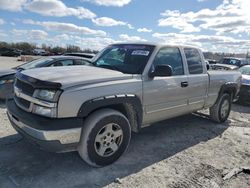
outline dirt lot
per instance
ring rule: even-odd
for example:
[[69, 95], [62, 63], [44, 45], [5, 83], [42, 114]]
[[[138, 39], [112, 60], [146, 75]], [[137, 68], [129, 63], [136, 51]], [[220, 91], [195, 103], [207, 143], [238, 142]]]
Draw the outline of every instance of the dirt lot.
[[[245, 173], [241, 173], [227, 180], [223, 180], [223, 175], [235, 168], [240, 167], [250, 167], [250, 107], [233, 104], [232, 111], [229, 119], [226, 123], [220, 124], [216, 124], [210, 121], [206, 115], [207, 111], [197, 114], [193, 114], [162, 122], [150, 127], [146, 128], [139, 134], [133, 134], [131, 143], [127, 152], [114, 164], [104, 168], [95, 169], [90, 167], [83, 162], [76, 152], [71, 153], [57, 154], [41, 151], [29, 143], [13, 130], [8, 122], [5, 109], [0, 109], [0, 187], [80, 187], [148, 187], [200, 187], [215, 188], [219, 187], [232, 188], [241, 188], [250, 187], [250, 174]], [[7, 67], [0, 58], [0, 68]]]

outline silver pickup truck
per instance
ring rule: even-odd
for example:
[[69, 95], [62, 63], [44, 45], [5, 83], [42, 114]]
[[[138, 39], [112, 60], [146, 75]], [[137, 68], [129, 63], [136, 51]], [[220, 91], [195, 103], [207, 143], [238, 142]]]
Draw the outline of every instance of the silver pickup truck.
[[92, 166], [99, 167], [111, 164], [119, 158], [128, 147], [131, 136], [131, 131], [138, 132], [141, 128], [151, 125], [152, 123], [194, 112], [206, 108], [210, 109], [211, 119], [219, 123], [226, 121], [229, 115], [232, 101], [239, 91], [240, 86], [241, 74], [235, 71], [208, 71], [202, 53], [199, 49], [188, 46], [174, 46], [149, 43], [139, 43], [131, 44], [124, 43], [111, 45], [106, 48], [95, 57], [91, 66], [54, 67], [28, 70], [16, 74], [14, 87], [15, 97], [7, 102], [7, 113], [10, 121], [16, 130], [40, 147], [55, 152], [78, 151], [83, 160]]

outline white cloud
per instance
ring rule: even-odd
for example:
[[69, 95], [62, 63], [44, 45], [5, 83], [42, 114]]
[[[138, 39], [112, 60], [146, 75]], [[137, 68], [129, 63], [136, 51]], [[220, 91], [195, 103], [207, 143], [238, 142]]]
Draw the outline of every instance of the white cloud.
[[23, 23], [28, 24], [34, 25], [38, 25], [43, 27], [47, 30], [50, 31], [54, 31], [68, 33], [76, 33], [84, 35], [89, 35], [102, 36], [106, 36], [106, 32], [105, 32], [101, 30], [94, 30], [87, 27], [78, 26], [74, 24], [70, 23], [66, 23], [47, 21], [42, 21], [44, 22], [29, 20], [24, 20]]
[[245, 52], [247, 48], [250, 48], [250, 40], [244, 40], [236, 39], [232, 37], [224, 36], [220, 36], [200, 35], [187, 34], [167, 33], [154, 33], [152, 36], [165, 43], [172, 44], [185, 44], [195, 46], [202, 48], [207, 51], [211, 50], [223, 52], [223, 51], [228, 52]]
[[211, 30], [215, 31], [219, 35], [225, 33], [232, 33], [236, 34], [245, 33], [250, 34], [250, 22], [249, 18], [250, 16], [250, 12], [248, 7], [250, 7], [250, 1], [244, 0], [224, 0], [223, 3], [214, 9], [202, 9], [196, 12], [189, 11], [191, 12], [182, 13], [178, 10], [167, 10], [160, 15], [164, 17], [158, 20], [158, 26], [167, 26], [175, 28], [179, 30], [183, 33], [199, 32], [203, 29]]
[[28, 32], [27, 30], [13, 29], [11, 32], [13, 35], [18, 36], [26, 35]]
[[20, 11], [22, 10], [22, 6], [28, 1], [26, 0], [0, 0], [0, 9], [12, 11]]
[[[100, 50], [109, 45], [114, 43], [121, 42], [108, 37], [83, 37], [79, 35], [71, 34], [64, 33], [56, 35], [50, 34], [42, 30], [24, 30], [15, 29], [11, 30], [12, 38], [15, 42], [20, 41], [34, 42], [39, 46], [44, 43], [45, 44], [52, 46], [56, 46], [65, 47], [69, 44], [74, 45], [76, 45], [83, 49], [85, 49]], [[0, 30], [0, 38], [3, 38], [8, 36], [3, 33], [5, 32]]]
[[1, 30], [0, 31], [0, 38], [6, 38], [8, 36], [5, 31]]
[[5, 23], [5, 21], [4, 20], [0, 18], [0, 25], [6, 24]]
[[141, 42], [146, 41], [148, 40], [142, 38], [138, 36], [130, 36], [126, 34], [120, 34], [119, 36], [121, 40], [128, 42], [136, 42], [143, 41]]
[[140, 32], [144, 32], [149, 33], [153, 31], [151, 29], [143, 28], [138, 28], [137, 31]]
[[74, 40], [75, 40], [77, 45], [79, 46], [83, 49], [85, 49], [100, 50], [107, 46], [114, 43], [120, 42], [121, 41], [117, 41], [111, 38], [103, 37], [105, 38], [100, 37], [90, 38], [85, 37], [87, 38], [76, 36], [74, 36]]
[[170, 26], [176, 29], [181, 30], [182, 33], [184, 33], [199, 32], [200, 30], [200, 29], [189, 23], [183, 18], [180, 16], [172, 16], [174, 17], [163, 18], [158, 21], [158, 25], [161, 26]]
[[66, 41], [70, 40], [72, 36], [70, 36], [66, 34], [59, 34], [61, 35], [57, 35], [53, 38], [57, 41]]
[[112, 18], [106, 17], [99, 17], [101, 18], [92, 19], [92, 23], [93, 21], [96, 25], [101, 26], [107, 27], [116, 26], [128, 26], [131, 30], [132, 28], [133, 27], [129, 24], [125, 22], [116, 20]]
[[33, 40], [41, 40], [46, 39], [46, 38], [48, 35], [48, 33], [44, 31], [40, 30], [32, 30], [30, 31], [29, 32], [29, 37]]
[[33, 12], [46, 16], [53, 16], [58, 17], [71, 16], [75, 16], [81, 19], [88, 18], [86, 19], [91, 19], [97, 16], [94, 13], [87, 9], [82, 7], [72, 8], [66, 6], [62, 1], [58, 0], [34, 0], [26, 4], [25, 8], [32, 12]]
[[38, 40], [43, 40], [47, 38], [48, 37], [48, 33], [42, 30], [24, 30], [14, 29], [10, 32], [15, 36], [18, 37], [22, 37], [23, 41], [26, 37], [29, 40], [35, 41]]
[[82, 0], [83, 2], [86, 1], [94, 3], [98, 5], [105, 6], [111, 6], [122, 7], [130, 3], [132, 1], [130, 0]]

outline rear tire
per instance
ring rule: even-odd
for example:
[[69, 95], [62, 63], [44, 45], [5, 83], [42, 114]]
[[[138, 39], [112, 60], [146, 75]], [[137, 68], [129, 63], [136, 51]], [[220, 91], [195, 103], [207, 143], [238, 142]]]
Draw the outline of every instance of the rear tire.
[[111, 109], [102, 109], [95, 112], [88, 117], [85, 122], [82, 131], [80, 143], [78, 149], [79, 154], [84, 161], [90, 165], [94, 167], [102, 167], [110, 164], [116, 161], [126, 150], [129, 144], [131, 136], [131, 130], [129, 122], [127, 118], [121, 113], [115, 110]]
[[227, 120], [231, 110], [231, 105], [232, 101], [231, 100], [231, 96], [229, 94], [225, 93], [221, 95], [219, 99], [210, 109], [210, 118], [214, 121], [220, 123], [225, 122]]

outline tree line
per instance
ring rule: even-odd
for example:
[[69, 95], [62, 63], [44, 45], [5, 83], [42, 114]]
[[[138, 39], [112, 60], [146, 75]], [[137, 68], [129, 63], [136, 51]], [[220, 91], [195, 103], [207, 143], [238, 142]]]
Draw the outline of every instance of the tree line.
[[9, 43], [2, 41], [0, 41], [0, 48], [16, 49], [18, 50], [27, 51], [31, 51], [37, 48], [41, 48], [45, 50], [46, 51], [53, 53], [59, 53], [57, 54], [68, 52], [75, 52], [92, 53], [98, 53], [98, 51], [96, 50], [86, 49], [82, 49], [78, 46], [74, 45], [70, 45], [70, 44], [65, 47], [55, 46], [48, 45], [46, 44], [42, 44], [41, 47], [39, 47], [34, 43], [23, 42], [19, 42], [13, 43], [15, 42]]
[[243, 53], [225, 53], [221, 52], [223, 53], [215, 52], [205, 52], [203, 53], [206, 60], [207, 59], [211, 59], [219, 61], [221, 59], [225, 57], [229, 57], [242, 58], [247, 58], [247, 54]]

